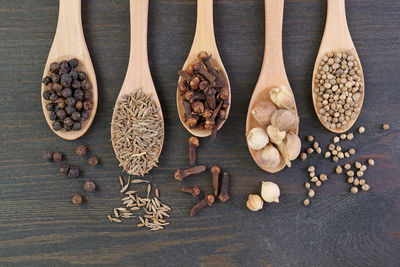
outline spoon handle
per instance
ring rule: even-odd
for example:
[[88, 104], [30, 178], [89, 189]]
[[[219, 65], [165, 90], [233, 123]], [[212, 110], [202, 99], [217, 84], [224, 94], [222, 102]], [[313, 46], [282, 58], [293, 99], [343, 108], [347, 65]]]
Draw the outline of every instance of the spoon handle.
[[60, 0], [59, 5], [59, 13], [57, 27], [55, 37], [55, 39], [72, 40], [70, 41], [75, 42], [78, 40], [84, 40], [82, 25], [81, 14], [81, 0]]
[[205, 50], [216, 47], [216, 43], [215, 39], [213, 21], [213, 0], [197, 0], [197, 15], [196, 30], [193, 44], [200, 44], [204, 47], [199, 48]]
[[[347, 23], [345, 5], [345, 0], [327, 0], [327, 15], [324, 33], [324, 37], [323, 38], [324, 42], [333, 43], [337, 43], [337, 40], [345, 40], [346, 43], [352, 43], [351, 35], [350, 35]], [[337, 48], [340, 49], [340, 47]]]
[[263, 66], [261, 71], [263, 74], [268, 68], [268, 74], [273, 76], [269, 78], [281, 77], [282, 71], [285, 71], [282, 50], [282, 26], [283, 22], [284, 0], [265, 0], [265, 42], [264, 57]]

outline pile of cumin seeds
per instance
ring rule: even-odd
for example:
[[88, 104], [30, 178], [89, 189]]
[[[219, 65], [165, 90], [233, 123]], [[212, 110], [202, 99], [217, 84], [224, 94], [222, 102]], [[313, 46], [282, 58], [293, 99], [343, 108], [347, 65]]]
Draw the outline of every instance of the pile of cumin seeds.
[[158, 159], [162, 146], [164, 135], [164, 128], [163, 119], [157, 114], [160, 108], [155, 105], [150, 96], [145, 95], [139, 88], [133, 94], [125, 95], [122, 98], [117, 104], [115, 108], [112, 126], [112, 139], [116, 152], [116, 156], [119, 161], [119, 166], [122, 166], [128, 174], [136, 174], [143, 176], [150, 171], [153, 167], [157, 167]]
[[[137, 227], [142, 227], [144, 226], [153, 231], [161, 230], [170, 223], [166, 221], [165, 217], [171, 217], [168, 213], [171, 209], [171, 208], [159, 200], [160, 195], [158, 187], [155, 190], [155, 197], [150, 198], [152, 187], [150, 183], [146, 180], [138, 179], [131, 180], [128, 177], [128, 182], [125, 184], [124, 180], [120, 175], [119, 180], [121, 187], [121, 193], [124, 194], [121, 199], [122, 205], [123, 206], [113, 209], [113, 214], [108, 214], [107, 217], [110, 222], [122, 223], [122, 220], [131, 218], [138, 217], [140, 221]], [[146, 193], [146, 197], [140, 197], [137, 190], [128, 189], [131, 184], [140, 184], [143, 183], [147, 183]], [[134, 216], [134, 212], [138, 211], [143, 211], [141, 216]]]

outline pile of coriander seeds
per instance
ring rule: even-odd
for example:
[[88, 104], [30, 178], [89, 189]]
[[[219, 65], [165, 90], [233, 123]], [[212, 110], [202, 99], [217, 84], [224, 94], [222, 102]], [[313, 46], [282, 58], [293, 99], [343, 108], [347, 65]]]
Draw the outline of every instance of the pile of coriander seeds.
[[342, 52], [333, 53], [329, 51], [323, 58], [318, 68], [318, 72], [314, 78], [315, 87], [313, 92], [318, 95], [315, 100], [317, 107], [317, 112], [319, 117], [326, 125], [329, 129], [346, 129], [348, 122], [357, 118], [361, 110], [361, 105], [364, 94], [364, 84], [362, 76], [362, 72], [357, 61], [353, 55]]

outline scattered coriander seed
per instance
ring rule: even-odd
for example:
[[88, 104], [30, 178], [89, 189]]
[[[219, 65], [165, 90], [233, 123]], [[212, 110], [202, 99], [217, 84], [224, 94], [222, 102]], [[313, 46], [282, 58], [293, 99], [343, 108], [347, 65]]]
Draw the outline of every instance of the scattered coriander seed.
[[51, 152], [46, 152], [43, 157], [44, 159], [48, 161], [52, 161], [53, 157], [53, 153]]
[[342, 167], [339, 165], [336, 167], [336, 172], [337, 174], [341, 174], [343, 171]]
[[365, 132], [365, 129], [362, 125], [361, 127], [359, 127], [358, 131], [360, 132], [358, 133], [362, 133], [361, 134]]
[[89, 181], [86, 181], [84, 185], [84, 189], [85, 191], [90, 193], [95, 191], [96, 187], [95, 183], [93, 181], [87, 180]]
[[353, 148], [351, 148], [351, 150], [350, 148], [348, 152], [350, 153], [350, 155], [354, 155], [356, 152], [357, 151]]
[[311, 172], [309, 173], [310, 177], [314, 177], [315, 176], [315, 172]]
[[337, 150], [333, 150], [332, 153], [332, 155], [336, 156], [338, 153], [338, 151]]
[[318, 187], [320, 187], [322, 184], [322, 182], [320, 181], [318, 181], [314, 184]]
[[317, 147], [319, 148], [316, 148], [316, 152], [319, 154], [323, 153], [322, 152], [322, 151], [321, 147]]
[[368, 163], [370, 166], [374, 166], [375, 163], [373, 159], [369, 159], [368, 162]]
[[348, 177], [347, 181], [350, 185], [351, 184], [354, 182], [354, 177]]
[[319, 177], [312, 177], [310, 180], [310, 181], [315, 183], [319, 181], [318, 178]]
[[341, 139], [337, 136], [336, 135], [333, 139], [334, 144], [335, 143], [338, 143], [340, 140]]
[[70, 166], [69, 168], [69, 165], [64, 165], [62, 166], [61, 166], [59, 170], [61, 174], [68, 174]]
[[353, 194], [359, 193], [358, 192], [358, 188], [354, 186], [350, 188], [352, 189], [349, 191]]
[[305, 199], [303, 203], [305, 205], [303, 206], [308, 206], [310, 204], [310, 200], [308, 199], [309, 198]]
[[61, 161], [63, 157], [62, 153], [58, 152], [54, 152], [52, 156], [53, 161], [55, 162], [59, 162]]
[[347, 164], [344, 165], [344, 168], [347, 170], [351, 169], [351, 165], [347, 163]]
[[353, 185], [358, 186], [359, 184], [359, 179], [357, 178], [355, 178], [353, 182]]
[[98, 165], [99, 160], [98, 159], [96, 156], [91, 156], [88, 161], [89, 165], [94, 166]]
[[333, 151], [335, 149], [335, 145], [334, 144], [330, 144], [329, 147], [328, 147], [330, 151]]
[[362, 165], [360, 168], [360, 172], [361, 171], [365, 172], [367, 170], [367, 166], [366, 165]]
[[308, 137], [307, 135], [307, 139], [310, 143], [311, 142], [314, 140], [314, 137], [310, 135]]
[[388, 124], [383, 124], [382, 126], [383, 130], [388, 130], [390, 127], [390, 125]]
[[366, 180], [364, 179], [360, 179], [359, 184], [360, 185], [362, 186], [366, 184]]
[[342, 151], [342, 147], [339, 145], [337, 145], [336, 148], [337, 151], [340, 152]]
[[312, 166], [309, 166], [307, 170], [309, 171], [307, 172], [315, 172], [315, 167], [311, 165]]
[[349, 176], [354, 176], [354, 171], [348, 171], [345, 173]]
[[353, 140], [354, 136], [354, 134], [352, 133], [348, 133], [347, 136], [348, 141], [349, 140]]
[[314, 149], [310, 147], [310, 148], [307, 149], [307, 153], [310, 154], [314, 152]]
[[331, 156], [331, 152], [330, 151], [326, 151], [328, 152], [325, 152], [325, 158], [329, 158]]
[[345, 134], [341, 134], [340, 136], [340, 140], [341, 139], [343, 140], [347, 138], [347, 135]]
[[305, 184], [305, 188], [310, 189], [311, 186], [309, 182], [306, 182]]
[[355, 163], [355, 167], [358, 169], [360, 169], [362, 165], [360, 162], [356, 161]]
[[311, 198], [313, 198], [315, 195], [315, 191], [312, 189], [311, 188], [308, 192], [308, 196]]
[[358, 177], [363, 177], [364, 173], [363, 171], [357, 171], [357, 173], [356, 173]]
[[345, 158], [349, 158], [350, 157], [350, 153], [349, 152], [345, 152], [344, 154]]
[[335, 156], [331, 159], [336, 163], [337, 163], [339, 159], [337, 156]]
[[303, 153], [300, 154], [300, 156], [301, 160], [305, 161], [307, 158], [307, 154], [303, 152]]
[[327, 181], [328, 179], [327, 175], [325, 174], [321, 174], [319, 177], [320, 180], [323, 181]]
[[338, 152], [338, 156], [337, 154], [338, 158], [343, 159], [344, 157], [344, 153], [342, 152]]
[[77, 194], [76, 193], [72, 199], [72, 203], [76, 205], [78, 205], [82, 204], [83, 200], [83, 197], [81, 195]]
[[85, 156], [87, 152], [87, 148], [83, 145], [80, 145], [75, 148], [75, 153], [79, 156]]
[[371, 187], [367, 184], [365, 184], [361, 186], [362, 190], [364, 191], [368, 191], [370, 188]]
[[313, 145], [314, 149], [317, 149], [319, 147], [319, 143], [318, 142], [314, 142]]

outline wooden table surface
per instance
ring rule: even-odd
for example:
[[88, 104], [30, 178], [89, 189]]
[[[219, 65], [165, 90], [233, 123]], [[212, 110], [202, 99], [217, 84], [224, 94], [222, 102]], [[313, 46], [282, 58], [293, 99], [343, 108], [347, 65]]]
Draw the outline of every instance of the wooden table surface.
[[[170, 224], [165, 230], [156, 232], [136, 228], [137, 220], [133, 219], [120, 224], [109, 223], [105, 216], [120, 204], [118, 177], [122, 172], [114, 155], [110, 140], [110, 124], [113, 106], [125, 75], [129, 51], [129, 0], [84, 0], [82, 12], [84, 31], [96, 72], [99, 89], [99, 108], [93, 125], [84, 137], [76, 141], [62, 141], [48, 128], [40, 107], [40, 80], [56, 27], [58, 6], [55, 0], [0, 0], [0, 266], [63, 266], [79, 264], [102, 266], [126, 265], [145, 266], [400, 266], [400, 173], [399, 169], [400, 147], [400, 74], [400, 0], [347, 0], [347, 9], [349, 27], [361, 59], [366, 80], [366, 97], [361, 115], [353, 130], [362, 125], [367, 129], [365, 135], [356, 134], [352, 143], [343, 143], [345, 148], [356, 147], [357, 153], [349, 162], [374, 158], [377, 164], [365, 173], [372, 190], [351, 195], [344, 175], [333, 175], [334, 163], [314, 154], [307, 162], [295, 161], [292, 168], [273, 175], [261, 171], [252, 160], [246, 145], [244, 132], [247, 107], [261, 67], [264, 47], [264, 5], [262, 0], [215, 0], [215, 33], [221, 56], [230, 78], [232, 89], [232, 107], [229, 119], [214, 144], [208, 139], [202, 139], [197, 161], [210, 166], [217, 164], [231, 175], [230, 201], [207, 208], [193, 218], [189, 216], [190, 207], [198, 200], [175, 190], [181, 184], [172, 178], [175, 168], [188, 166], [187, 151], [188, 134], [179, 121], [175, 104], [177, 70], [182, 66], [189, 51], [195, 30], [196, 0], [155, 0], [150, 3], [149, 26], [149, 58], [152, 74], [161, 102], [165, 118], [166, 136], [159, 167], [146, 176], [161, 192], [161, 200], [172, 207]], [[319, 0], [287, 0], [285, 6], [283, 45], [286, 68], [296, 99], [301, 120], [300, 136], [314, 135], [325, 150], [334, 135], [323, 128], [314, 113], [310, 92], [312, 70], [323, 31], [327, 2]], [[248, 194], [258, 192], [261, 180], [272, 180], [279, 184], [281, 191], [280, 204], [267, 204], [262, 211], [254, 213], [247, 210], [245, 204]], [[84, 170], [84, 179], [71, 180], [57, 173], [60, 164], [45, 162], [41, 157], [46, 150], [62, 150], [69, 162]], [[304, 207], [306, 168], [313, 163], [320, 172], [326, 172], [331, 179], [316, 191], [316, 196], [309, 207]], [[74, 153], [74, 146], [84, 144], [101, 159], [100, 167], [91, 167]], [[209, 173], [186, 180], [185, 185], [197, 184], [206, 191], [211, 191], [212, 187]], [[82, 188], [85, 178], [93, 179], [99, 186], [98, 193], [86, 194]], [[77, 192], [88, 198], [83, 206], [72, 206], [71, 198]], [[390, 131], [382, 131], [381, 123], [391, 123]]]

